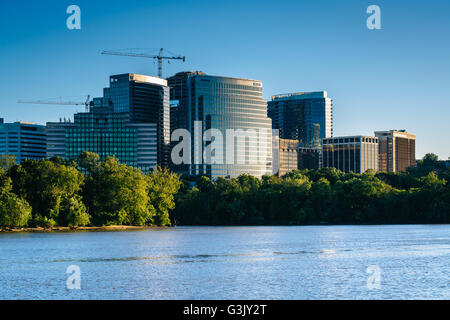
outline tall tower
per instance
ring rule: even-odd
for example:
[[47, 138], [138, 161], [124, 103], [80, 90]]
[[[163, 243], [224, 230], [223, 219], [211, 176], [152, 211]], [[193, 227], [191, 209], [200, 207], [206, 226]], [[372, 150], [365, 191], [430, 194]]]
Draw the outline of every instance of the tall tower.
[[301, 147], [320, 147], [322, 140], [333, 136], [333, 122], [332, 99], [329, 98], [326, 91], [318, 92], [304, 92], [279, 95], [272, 96], [272, 100], [268, 102], [268, 115], [272, 119], [273, 129], [280, 129], [280, 138], [298, 140]]
[[[267, 117], [267, 103], [262, 97], [262, 81], [205, 75], [192, 75], [187, 79], [188, 99], [188, 117], [189, 129], [192, 138], [191, 149], [191, 155], [190, 174], [197, 175], [204, 174], [212, 178], [229, 176], [234, 177], [244, 173], [259, 177], [263, 175], [272, 173], [272, 131], [271, 119]], [[204, 156], [203, 151], [211, 150], [213, 145], [218, 146], [211, 154], [210, 163]], [[221, 135], [214, 135], [214, 141], [207, 133], [213, 131]], [[241, 139], [236, 137], [230, 137], [229, 133], [246, 136]]]
[[170, 113], [169, 90], [167, 80], [156, 77], [149, 76], [130, 73], [116, 75], [110, 76], [110, 88], [105, 90], [105, 94], [111, 100], [114, 112], [125, 112], [129, 114], [130, 122], [137, 123], [155, 123], [157, 126], [157, 153], [158, 163], [160, 166], [167, 167], [169, 163], [170, 123]]

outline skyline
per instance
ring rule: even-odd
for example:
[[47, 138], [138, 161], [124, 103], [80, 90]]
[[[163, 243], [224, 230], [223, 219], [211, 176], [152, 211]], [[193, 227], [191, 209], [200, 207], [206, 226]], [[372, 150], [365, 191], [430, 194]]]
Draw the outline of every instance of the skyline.
[[68, 30], [65, 25], [67, 3], [56, 4], [49, 2], [28, 4], [27, 11], [12, 3], [4, 5], [0, 24], [2, 44], [0, 63], [5, 75], [0, 81], [0, 112], [5, 122], [24, 121], [42, 124], [65, 117], [73, 119], [73, 114], [85, 108], [76, 107], [16, 104], [18, 99], [43, 99], [86, 95], [101, 96], [102, 89], [107, 86], [110, 75], [130, 72], [156, 76], [157, 67], [152, 60], [100, 55], [100, 51], [134, 47], [162, 47], [187, 57], [185, 63], [176, 61], [163, 65], [163, 78], [187, 70], [201, 70], [208, 74], [261, 80], [263, 84], [263, 99], [270, 100], [270, 96], [292, 92], [328, 91], [334, 105], [334, 136], [373, 135], [374, 131], [397, 129], [404, 129], [417, 135], [417, 159], [429, 152], [437, 153], [444, 161], [450, 156], [450, 143], [442, 138], [450, 134], [447, 122], [450, 115], [449, 103], [439, 93], [448, 89], [450, 65], [448, 60], [449, 46], [443, 40], [450, 28], [445, 12], [450, 8], [450, 4], [440, 1], [432, 1], [433, 5], [423, 6], [416, 2], [400, 1], [394, 4], [376, 0], [382, 11], [382, 30], [367, 30], [366, 25], [366, 9], [371, 3], [363, 1], [349, 1], [343, 5], [324, 0], [313, 3], [279, 2], [277, 6], [280, 10], [273, 10], [274, 5], [266, 1], [257, 4], [229, 2], [220, 4], [200, 1], [153, 3], [142, 4], [137, 1], [130, 1], [126, 3], [97, 1], [93, 3], [85, 1], [76, 1], [81, 8], [82, 30]]

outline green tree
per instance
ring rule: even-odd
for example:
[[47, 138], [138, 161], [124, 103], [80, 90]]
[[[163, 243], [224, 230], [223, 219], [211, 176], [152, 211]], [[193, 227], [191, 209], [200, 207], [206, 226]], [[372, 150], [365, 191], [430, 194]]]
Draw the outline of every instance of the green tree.
[[86, 208], [82, 201], [80, 195], [74, 195], [73, 197], [64, 199], [61, 204], [60, 221], [65, 225], [71, 227], [85, 226], [90, 224], [90, 217], [86, 210]]
[[73, 166], [69, 166], [48, 160], [27, 160], [11, 168], [9, 173], [13, 183], [13, 191], [20, 196], [21, 196], [32, 206], [34, 215], [38, 217], [50, 220], [58, 221], [62, 201], [71, 198], [80, 191], [85, 177]]
[[20, 198], [16, 195], [10, 192], [7, 192], [0, 195], [0, 227], [9, 227], [7, 228], [23, 227], [27, 225], [31, 217], [31, 206], [24, 200]]
[[10, 228], [19, 227], [23, 227], [27, 225], [31, 217], [31, 208], [29, 204], [23, 199], [19, 197], [12, 192], [11, 180], [6, 174], [4, 169], [0, 167], [0, 227], [6, 227]]
[[16, 159], [15, 155], [5, 154], [1, 154], [0, 157], [0, 168], [2, 168], [7, 171], [16, 164]]
[[94, 224], [99, 225], [123, 224], [130, 225], [150, 225], [154, 223], [153, 217], [156, 213], [155, 209], [150, 206], [148, 179], [140, 170], [119, 163], [118, 159], [114, 157], [107, 157], [104, 161], [100, 161], [98, 155], [88, 152], [83, 153], [79, 162], [82, 169], [86, 170], [88, 175], [83, 192], [83, 199], [91, 214]]
[[178, 191], [181, 185], [181, 183], [178, 175], [171, 172], [167, 169], [163, 169], [158, 166], [155, 172], [148, 175], [149, 201], [150, 211], [155, 212], [154, 219], [154, 224], [162, 226], [167, 226], [171, 225], [169, 214], [169, 211], [174, 209], [175, 205], [175, 195]]

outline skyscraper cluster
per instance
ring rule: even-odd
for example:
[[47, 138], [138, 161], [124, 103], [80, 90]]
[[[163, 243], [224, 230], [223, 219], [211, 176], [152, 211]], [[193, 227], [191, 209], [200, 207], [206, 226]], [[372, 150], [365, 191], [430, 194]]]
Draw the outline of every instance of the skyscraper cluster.
[[103, 96], [92, 99], [89, 110], [75, 114], [73, 122], [65, 119], [58, 122], [49, 122], [44, 126], [20, 122], [7, 124], [0, 120], [0, 154], [14, 154], [18, 162], [27, 159], [51, 158], [57, 156], [67, 160], [76, 159], [82, 151], [96, 152], [103, 159], [114, 154], [121, 163], [133, 166], [147, 172], [153, 170], [158, 165], [186, 175], [205, 175], [212, 178], [223, 177], [235, 177], [241, 174], [247, 174], [259, 177], [273, 173], [281, 176], [294, 169], [316, 169], [322, 167], [334, 167], [346, 172], [362, 173], [369, 170], [398, 172], [415, 165], [415, 136], [403, 130], [377, 131], [373, 137], [363, 136], [333, 137], [333, 102], [326, 91], [293, 93], [274, 95], [268, 103], [262, 97], [263, 85], [261, 81], [208, 75], [200, 71], [178, 72], [167, 79], [130, 73], [110, 76], [109, 87], [104, 88]]

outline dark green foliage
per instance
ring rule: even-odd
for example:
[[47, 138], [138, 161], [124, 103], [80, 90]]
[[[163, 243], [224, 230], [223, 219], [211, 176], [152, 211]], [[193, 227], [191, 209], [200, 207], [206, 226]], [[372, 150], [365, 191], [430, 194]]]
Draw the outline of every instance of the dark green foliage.
[[[145, 176], [140, 170], [121, 164], [115, 157], [109, 157], [101, 161], [98, 155], [88, 152], [83, 152], [78, 159], [79, 164], [56, 157], [49, 160], [25, 160], [19, 165], [10, 166], [8, 174], [0, 167], [0, 227], [5, 228], [29, 226], [37, 226], [47, 228], [55, 226], [66, 226], [75, 227], [89, 225], [110, 225], [114, 224], [137, 225], [154, 225], [167, 226], [172, 224], [169, 215], [175, 204], [174, 198], [180, 187], [181, 183], [179, 176], [164, 169], [157, 168], [156, 172]], [[31, 207], [34, 212], [31, 219]]]
[[0, 227], [5, 227], [10, 228], [21, 227], [26, 226], [31, 217], [31, 208], [27, 201], [19, 197], [12, 192], [11, 180], [6, 174], [3, 168], [0, 168]]
[[62, 223], [59, 220], [61, 205], [61, 201], [66, 201], [76, 195], [81, 189], [85, 177], [73, 166], [68, 166], [57, 162], [46, 160], [24, 160], [22, 164], [14, 166], [8, 171], [13, 183], [13, 191], [18, 195], [24, 198], [33, 207], [33, 214], [38, 218], [34, 220], [38, 222], [48, 220], [52, 220], [58, 223]]
[[439, 178], [428, 166], [423, 175], [411, 170], [407, 173], [385, 173], [369, 171], [363, 174], [344, 173], [332, 168], [313, 170], [292, 171], [281, 178], [273, 176], [265, 176], [260, 180], [244, 175], [234, 179], [219, 179], [212, 181], [205, 177], [198, 178], [194, 187], [189, 187], [189, 183], [184, 183], [176, 199], [175, 217], [180, 224], [193, 225], [212, 225], [281, 224], [286, 225], [321, 224], [325, 223], [336, 224], [446, 223], [450, 223], [450, 185], [445, 178], [450, 176], [449, 171], [440, 171]]
[[140, 170], [121, 164], [114, 156], [101, 160], [97, 154], [83, 151], [77, 162], [54, 158], [47, 160], [27, 160], [18, 165], [5, 158], [3, 164], [7, 171], [0, 167], [0, 228], [14, 228], [28, 226], [52, 227], [57, 225], [62, 226], [109, 225], [113, 224], [169, 226], [173, 224], [196, 225], [264, 225], [346, 224], [435, 223], [450, 223], [450, 171], [432, 154], [426, 155], [416, 168], [411, 168], [405, 173], [367, 172], [363, 174], [345, 173], [333, 168], [313, 170], [295, 170], [282, 177], [264, 176], [260, 179], [247, 175], [229, 179], [219, 178], [213, 181], [204, 176], [183, 179], [166, 169], [157, 168], [155, 172], [145, 175]]

